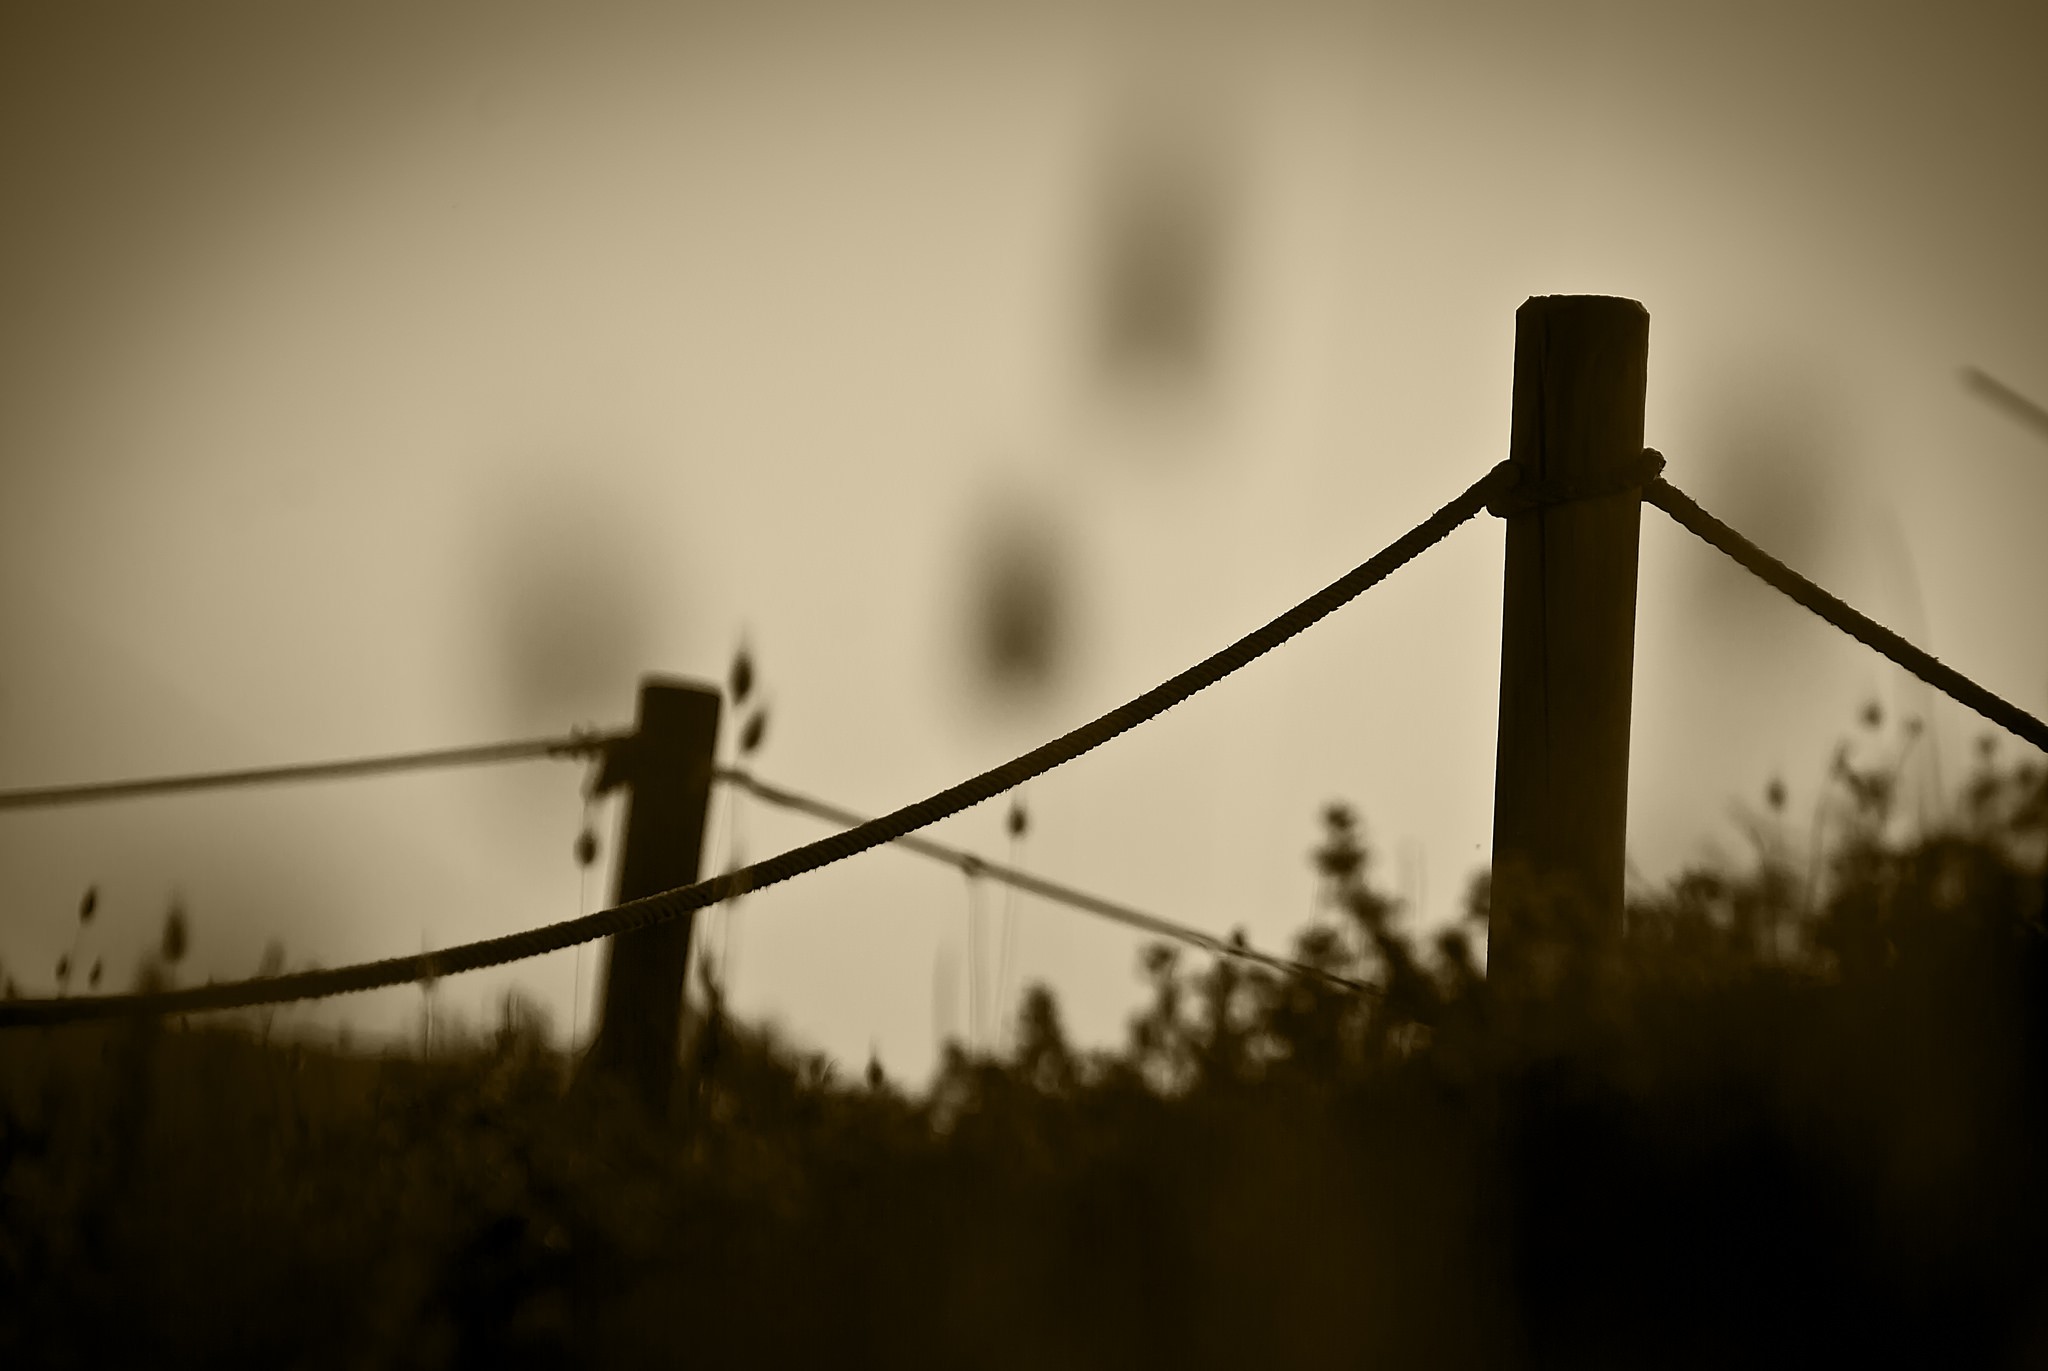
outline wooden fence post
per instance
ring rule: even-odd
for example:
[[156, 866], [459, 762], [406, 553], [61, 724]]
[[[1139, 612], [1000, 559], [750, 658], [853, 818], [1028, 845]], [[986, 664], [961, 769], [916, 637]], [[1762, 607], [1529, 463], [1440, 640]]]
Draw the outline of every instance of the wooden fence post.
[[[1510, 997], [1545, 997], [1578, 960], [1593, 956], [1620, 931], [1624, 880], [1628, 765], [1640, 512], [1639, 492], [1626, 490], [1509, 513], [1507, 524], [1488, 978]], [[1560, 493], [1618, 490], [1642, 461], [1649, 316], [1641, 303], [1611, 296], [1532, 297], [1517, 310], [1510, 457], [1519, 470], [1519, 489]]]
[[[618, 783], [629, 788], [617, 879], [616, 899], [623, 902], [695, 882], [699, 876], [722, 696], [715, 687], [649, 677], [641, 681], [637, 732], [607, 759], [605, 784]], [[623, 1079], [657, 1119], [666, 1115], [679, 1060], [681, 1022], [694, 917], [689, 915], [617, 935], [608, 940], [599, 1025], [585, 1069]]]

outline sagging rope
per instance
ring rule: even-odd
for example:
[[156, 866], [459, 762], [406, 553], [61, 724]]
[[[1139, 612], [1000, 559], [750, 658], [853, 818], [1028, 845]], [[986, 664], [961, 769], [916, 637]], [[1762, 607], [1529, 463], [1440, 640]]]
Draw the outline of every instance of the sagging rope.
[[1952, 698], [2047, 753], [2048, 725], [1958, 672], [1786, 566], [1704, 510], [1695, 501], [1659, 476], [1645, 484], [1642, 498], [1665, 512], [1679, 524], [1803, 607]]
[[1504, 460], [1425, 520], [1347, 574], [1216, 653], [1095, 719], [1010, 761], [896, 811], [735, 871], [566, 921], [441, 950], [333, 968], [154, 992], [68, 998], [0, 1001], [0, 1028], [47, 1025], [126, 1016], [184, 1014], [321, 998], [422, 981], [524, 960], [668, 920], [827, 866], [910, 834], [1027, 782], [1106, 743], [1232, 674], [1305, 630], [1389, 576], [1473, 517], [1516, 481], [1515, 467]]
[[1717, 519], [1661, 476], [1666, 460], [1656, 449], [1645, 448], [1637, 458], [1625, 463], [1606, 481], [1589, 485], [1527, 480], [1507, 484], [1487, 508], [1499, 518], [1640, 490], [1643, 501], [1657, 506], [1682, 526], [1805, 608], [1952, 698], [2042, 750], [2048, 752], [2048, 725], [1958, 672], [1796, 572]]

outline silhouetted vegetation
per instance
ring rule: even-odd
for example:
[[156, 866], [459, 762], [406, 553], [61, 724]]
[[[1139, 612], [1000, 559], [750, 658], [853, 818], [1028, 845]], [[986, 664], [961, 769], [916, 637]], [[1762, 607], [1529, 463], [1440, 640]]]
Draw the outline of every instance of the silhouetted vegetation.
[[[949, 1051], [929, 1092], [907, 1095], [872, 1068], [860, 1079], [724, 1014], [715, 992], [697, 1019], [674, 1118], [650, 1122], [600, 1082], [577, 1081], [537, 1014], [515, 998], [486, 1035], [442, 1029], [428, 1050], [378, 1056], [264, 1038], [244, 1024], [143, 1022], [0, 1035], [0, 1360], [9, 1365], [550, 1366], [556, 1365], [1421, 1366], [2033, 1365], [2048, 1362], [2048, 952], [2041, 905], [2048, 783], [2039, 765], [2001, 766], [1987, 748], [1946, 820], [1909, 823], [1899, 804], [1900, 763], [1873, 724], [1830, 776], [1818, 838], [1792, 839], [1783, 786], [1767, 788], [1750, 860], [1695, 870], [1632, 902], [1619, 940], [1591, 941], [1548, 999], [1499, 1003], [1477, 962], [1487, 891], [1475, 884], [1466, 921], [1422, 943], [1376, 885], [1359, 821], [1333, 805], [1315, 858], [1332, 915], [1299, 935], [1300, 958], [1377, 985], [1375, 996], [1153, 946], [1141, 960], [1150, 998], [1118, 1051], [1078, 1051], [1045, 987], [1027, 990], [1007, 1056]], [[167, 975], [188, 935], [181, 915], [150, 974]]]

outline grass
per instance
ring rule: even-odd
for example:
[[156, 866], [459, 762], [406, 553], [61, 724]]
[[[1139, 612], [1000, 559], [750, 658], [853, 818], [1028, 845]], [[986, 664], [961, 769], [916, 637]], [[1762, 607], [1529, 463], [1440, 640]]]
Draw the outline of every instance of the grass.
[[1298, 955], [1382, 986], [1373, 998], [1150, 948], [1141, 964], [1150, 999], [1116, 1052], [1075, 1051], [1043, 986], [1026, 991], [1013, 1050], [998, 1059], [951, 1048], [930, 1092], [912, 1096], [725, 1017], [715, 994], [693, 1021], [673, 1117], [653, 1120], [556, 1050], [538, 1013], [513, 998], [491, 1031], [381, 1055], [268, 1038], [257, 1020], [111, 1024], [0, 1035], [0, 1362], [10, 1365], [405, 1367], [836, 1363], [945, 1366], [2041, 1364], [2048, 1361], [2048, 1182], [2048, 947], [2041, 905], [2048, 788], [2039, 767], [1981, 764], [1941, 825], [1908, 826], [1895, 805], [1901, 756], [1872, 729], [1837, 762], [1825, 851], [1796, 854], [1768, 801], [1748, 863], [1692, 871], [1632, 903], [1620, 932], [1578, 931], [1572, 973], [1533, 1003], [1500, 1002], [1474, 961], [1488, 900], [1475, 886], [1468, 923], [1420, 947], [1372, 876], [1361, 825], [1333, 807], [1317, 861], [1342, 919], [1302, 934]]

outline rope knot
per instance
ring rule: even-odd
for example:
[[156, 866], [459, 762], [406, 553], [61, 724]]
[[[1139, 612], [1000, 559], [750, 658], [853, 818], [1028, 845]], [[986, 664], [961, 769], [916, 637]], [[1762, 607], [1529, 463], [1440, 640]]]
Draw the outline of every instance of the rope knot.
[[1513, 477], [1512, 483], [1489, 500], [1486, 507], [1489, 513], [1504, 518], [1565, 504], [1639, 491], [1660, 475], [1666, 460], [1655, 449], [1645, 448], [1621, 467], [1611, 479], [1595, 482], [1574, 482], [1528, 478], [1521, 467], [1508, 463], [1502, 464]]

